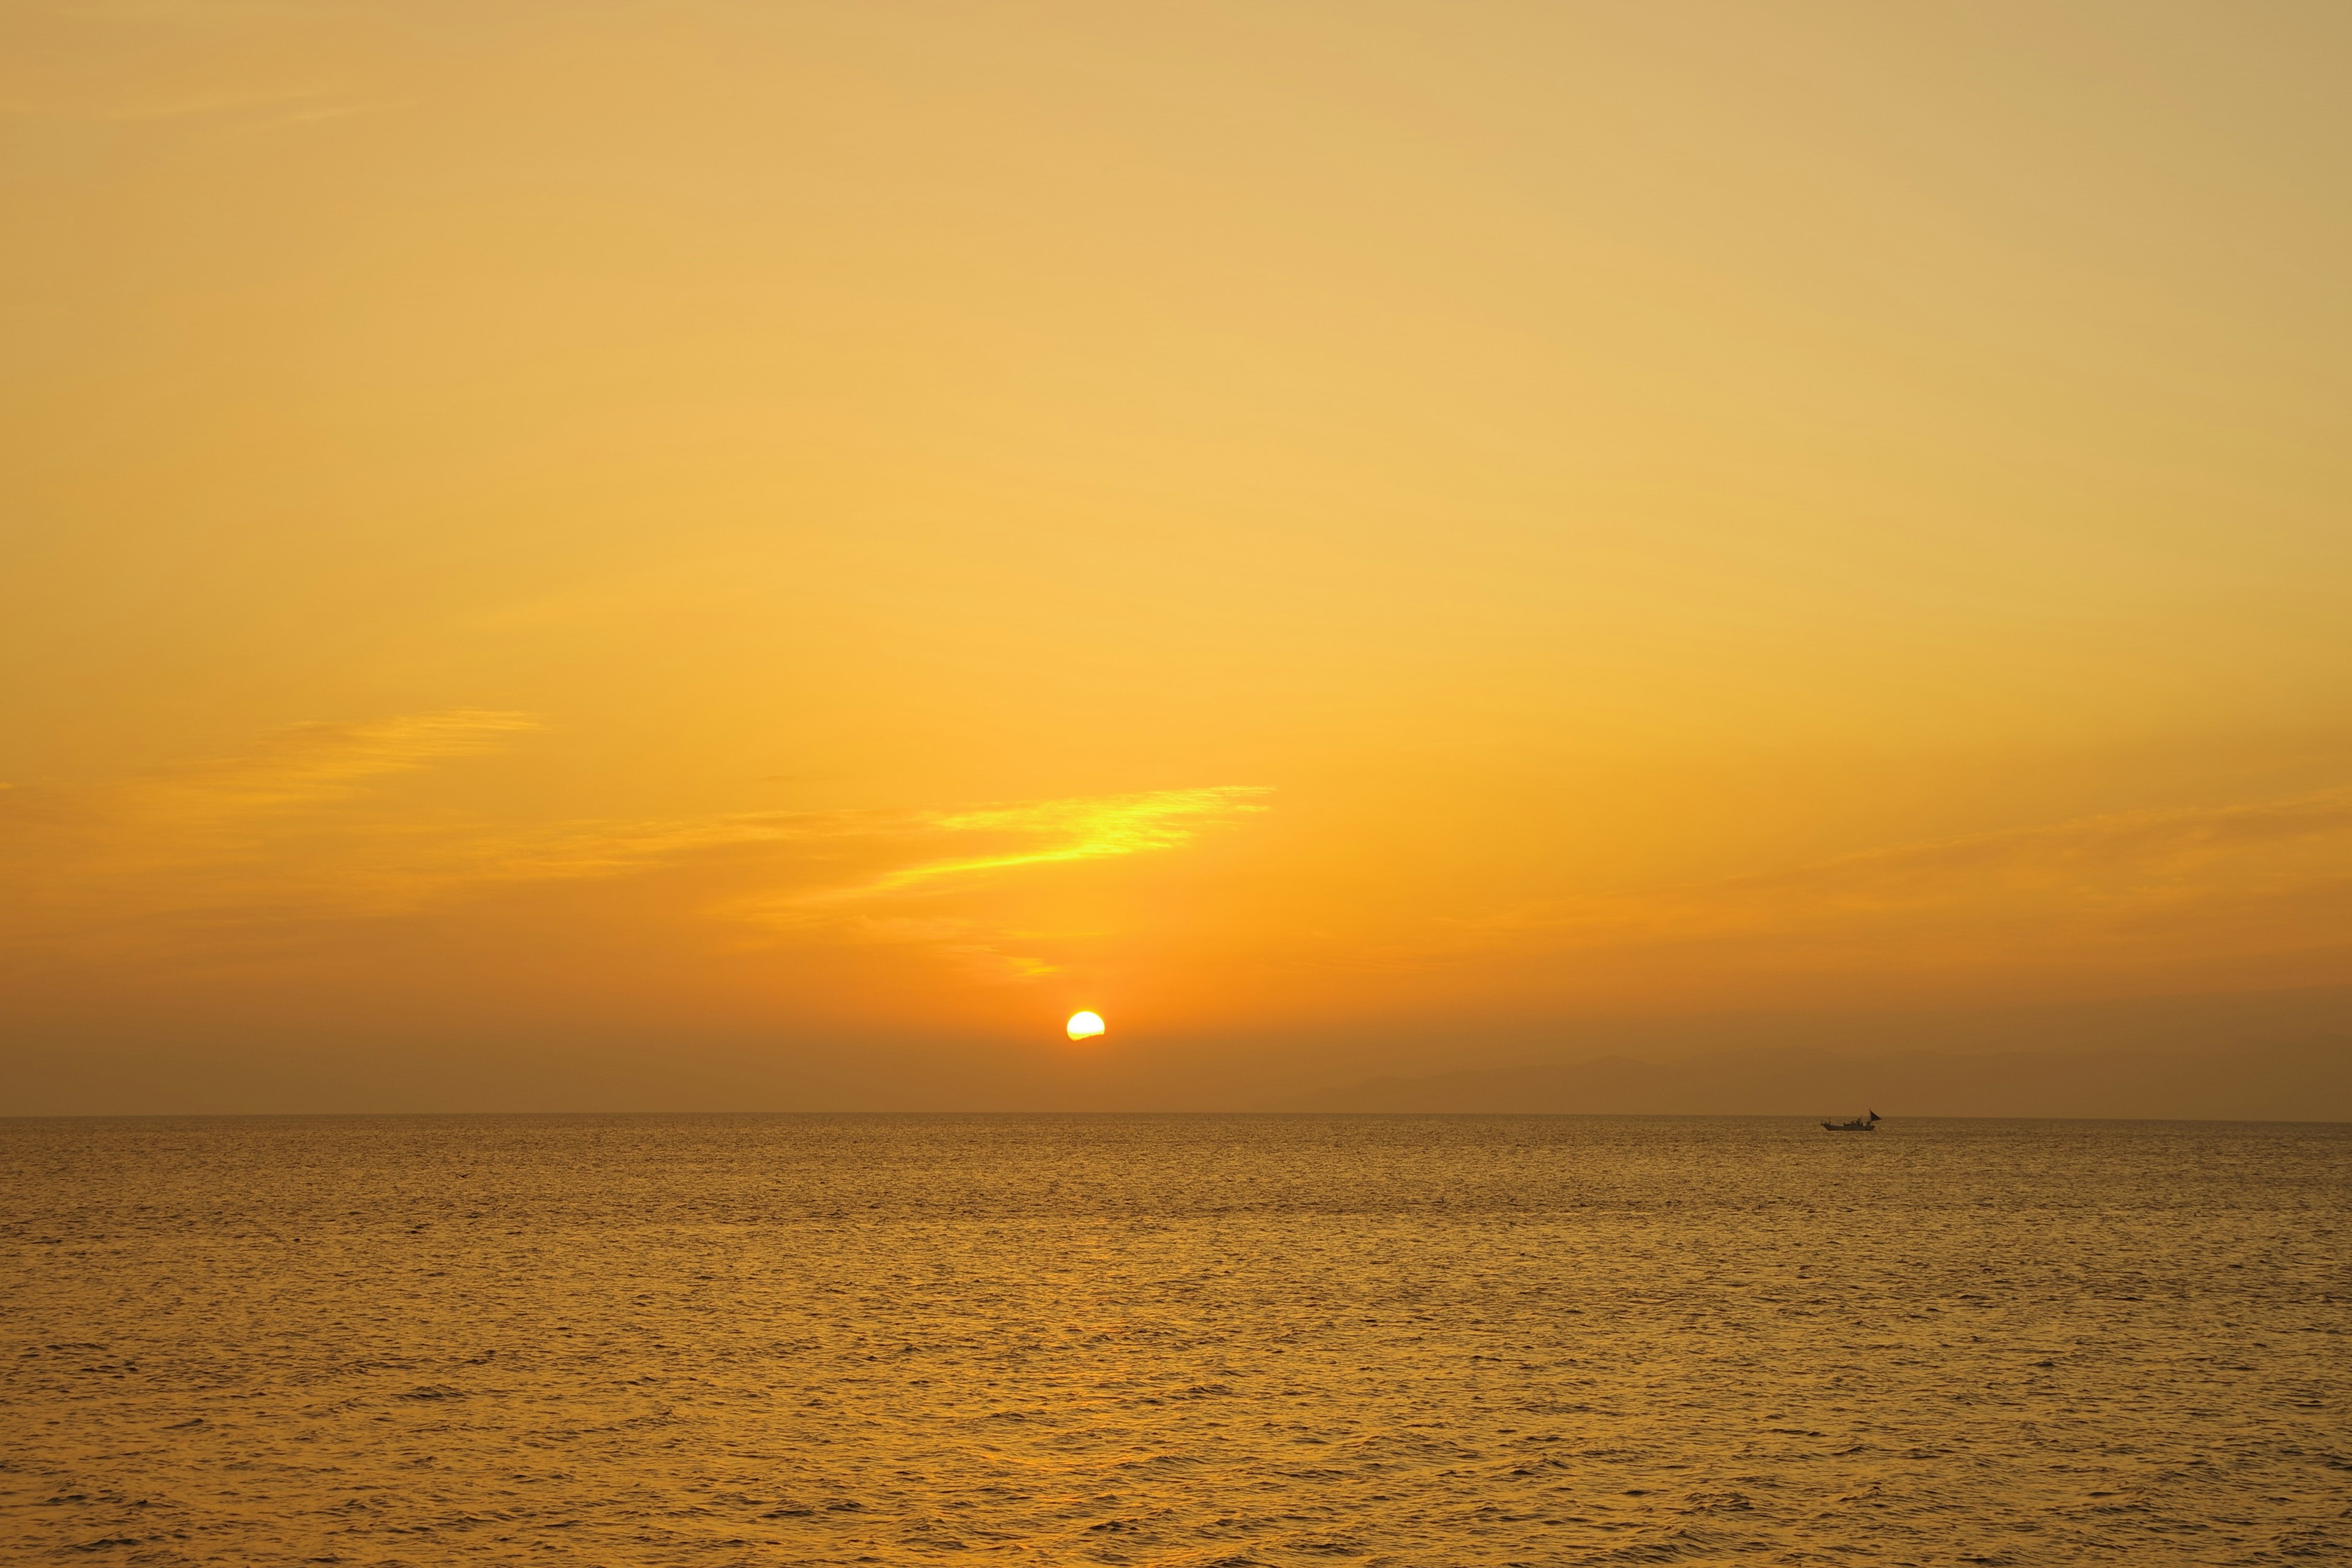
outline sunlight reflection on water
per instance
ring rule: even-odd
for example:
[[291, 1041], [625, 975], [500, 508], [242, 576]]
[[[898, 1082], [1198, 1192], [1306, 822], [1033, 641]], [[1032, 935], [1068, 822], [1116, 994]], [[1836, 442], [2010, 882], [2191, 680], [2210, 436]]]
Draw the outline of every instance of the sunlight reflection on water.
[[222, 1563], [849, 1563], [999, 1554], [1035, 1563], [1467, 1564], [1699, 1562], [2264, 1563], [2348, 1553], [2345, 1222], [2352, 1127], [1899, 1121], [1867, 1139], [1786, 1120], [1454, 1117], [557, 1116], [0, 1121], [7, 1300], [0, 1545], [16, 1560]]

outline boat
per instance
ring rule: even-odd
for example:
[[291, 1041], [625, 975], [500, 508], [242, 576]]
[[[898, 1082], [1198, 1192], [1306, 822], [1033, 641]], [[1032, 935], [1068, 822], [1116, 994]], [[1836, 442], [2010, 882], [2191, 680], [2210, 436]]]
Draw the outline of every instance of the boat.
[[1863, 1118], [1857, 1118], [1843, 1122], [1824, 1121], [1821, 1124], [1824, 1130], [1835, 1131], [1853, 1131], [1874, 1132], [1876, 1123], [1882, 1119], [1873, 1109]]

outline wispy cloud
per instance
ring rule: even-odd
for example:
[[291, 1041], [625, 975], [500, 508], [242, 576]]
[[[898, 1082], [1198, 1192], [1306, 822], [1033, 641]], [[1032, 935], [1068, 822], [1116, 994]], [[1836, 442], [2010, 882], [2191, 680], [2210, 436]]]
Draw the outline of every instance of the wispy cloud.
[[1861, 853], [1732, 884], [1767, 893], [1776, 889], [1834, 890], [1880, 900], [1935, 900], [2001, 887], [2151, 891], [2198, 868], [2352, 835], [2352, 792], [2333, 792], [2287, 800], [2227, 806], [2095, 816], [2055, 824], [1937, 840]]
[[[73, 789], [26, 782], [0, 792], [0, 873], [16, 895], [0, 907], [0, 938], [15, 952], [166, 962], [333, 941], [360, 952], [371, 921], [404, 921], [412, 933], [596, 931], [621, 951], [645, 937], [708, 955], [802, 949], [921, 952], [971, 977], [1013, 983], [1050, 973], [1099, 942], [1079, 868], [1180, 854], [1270, 809], [1269, 790], [1224, 785], [948, 806], [518, 823], [467, 815], [429, 775], [528, 740], [537, 721], [511, 711], [451, 710], [289, 730], [246, 752]], [[1712, 882], [1596, 891], [1444, 915], [1382, 914], [1349, 937], [1250, 927], [1265, 961], [1305, 972], [1333, 965], [1387, 985], [1459, 986], [1466, 968], [1485, 985], [1626, 997], [1905, 984], [1905, 976], [2004, 976], [2224, 965], [2321, 968], [2352, 950], [2352, 791], [2274, 801], [2113, 815], [1907, 844]], [[1311, 887], [1291, 888], [1297, 909], [1328, 916]]]
[[1267, 809], [1262, 798], [1271, 792], [1260, 786], [1220, 786], [982, 808], [928, 816], [927, 825], [943, 834], [984, 836], [1024, 842], [1027, 847], [969, 858], [950, 858], [887, 871], [865, 891], [887, 891], [935, 879], [1176, 848], [1191, 841], [1203, 826]]
[[189, 763], [118, 786], [121, 794], [152, 811], [192, 816], [246, 815], [276, 811], [348, 795], [362, 784], [388, 774], [415, 772], [448, 758], [497, 750], [513, 735], [540, 727], [530, 716], [509, 711], [457, 710], [402, 717], [371, 723], [314, 723], [290, 727], [247, 753]]
[[703, 914], [777, 938], [824, 938], [851, 943], [931, 946], [975, 975], [996, 980], [1037, 978], [1056, 969], [1036, 951], [1070, 936], [1008, 928], [1003, 919], [933, 908], [941, 899], [983, 895], [1022, 877], [1080, 863], [1178, 850], [1209, 831], [1267, 809], [1264, 786], [1214, 786], [947, 809], [750, 814], [646, 823], [581, 824], [499, 844], [467, 876], [473, 888], [572, 879], [609, 880], [690, 872], [713, 887], [700, 904]]
[[109, 863], [128, 867], [222, 854], [221, 836], [352, 796], [387, 775], [418, 772], [450, 758], [496, 750], [513, 735], [537, 727], [527, 714], [482, 710], [449, 710], [357, 724], [318, 723], [289, 727], [247, 752], [179, 764], [130, 778], [80, 786], [19, 785], [0, 797], [0, 830], [20, 846], [46, 831], [68, 836], [104, 849]]
[[47, 894], [16, 908], [16, 938], [170, 943], [175, 931], [194, 930], [215, 947], [242, 925], [282, 931], [288, 922], [425, 914], [567, 883], [636, 884], [646, 912], [799, 939], [933, 947], [976, 973], [1013, 979], [1051, 972], [1051, 963], [1019, 946], [1019, 932], [966, 909], [911, 908], [1077, 862], [1177, 850], [1208, 829], [1265, 809], [1263, 788], [1222, 786], [931, 809], [729, 814], [668, 819], [580, 821], [513, 828], [429, 810], [383, 792], [392, 780], [504, 746], [538, 726], [527, 714], [456, 710], [367, 723], [300, 725], [246, 752], [84, 789], [25, 789], [0, 795], [0, 866]]
[[2352, 939], [2352, 791], [2271, 802], [2120, 814], [1896, 846], [1731, 879], [1538, 901], [1432, 923], [1422, 940], [1391, 950], [1391, 962], [1448, 963], [1516, 955], [1551, 962], [1563, 975], [1754, 973], [1864, 974], [2006, 966], [2158, 964], [2239, 953], [2343, 947]]
[[[893, 809], [814, 813], [734, 814], [638, 822], [583, 822], [497, 842], [483, 876], [520, 880], [612, 877], [759, 847], [831, 841], [898, 846], [916, 858], [806, 895], [811, 901], [851, 900], [897, 891], [934, 880], [1181, 847], [1208, 826], [1266, 809], [1261, 786], [1218, 786], [937, 810]], [[977, 842], [995, 846], [987, 853], [924, 855], [921, 850]]]
[[437, 855], [410, 824], [385, 821], [363, 810], [369, 792], [396, 775], [415, 773], [459, 757], [493, 751], [537, 725], [527, 714], [449, 710], [366, 723], [318, 723], [290, 727], [242, 754], [201, 760], [124, 779], [80, 786], [26, 784], [0, 795], [0, 867], [23, 891], [0, 915], [0, 927], [52, 940], [91, 930], [152, 922], [174, 912], [383, 907], [396, 884], [413, 884]]

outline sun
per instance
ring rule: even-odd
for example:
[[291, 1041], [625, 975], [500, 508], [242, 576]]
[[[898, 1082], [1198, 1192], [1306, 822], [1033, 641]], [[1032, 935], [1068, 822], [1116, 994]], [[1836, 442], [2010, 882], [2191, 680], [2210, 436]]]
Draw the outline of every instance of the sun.
[[1105, 1033], [1106, 1026], [1100, 1016], [1091, 1011], [1081, 1011], [1071, 1016], [1067, 1022], [1066, 1028], [1069, 1038], [1076, 1040], [1098, 1037]]

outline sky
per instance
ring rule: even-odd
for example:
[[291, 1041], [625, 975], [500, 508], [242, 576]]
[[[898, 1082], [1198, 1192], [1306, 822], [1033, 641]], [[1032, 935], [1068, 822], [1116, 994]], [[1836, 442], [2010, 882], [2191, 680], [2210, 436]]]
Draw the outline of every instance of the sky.
[[[2351, 12], [2336, 3], [1221, 0], [22, 0], [0, 14], [0, 1041], [2, 1111], [1244, 1105], [1329, 1083], [1549, 1061], [1604, 1037], [1664, 1052], [1829, 1030], [1892, 1052], [1925, 1037], [2063, 1052], [2099, 1007], [2147, 1020], [2181, 999], [2212, 1050], [2352, 1026], [2352, 178]], [[1062, 1020], [1085, 1007], [1109, 1030], [1073, 1046]]]

